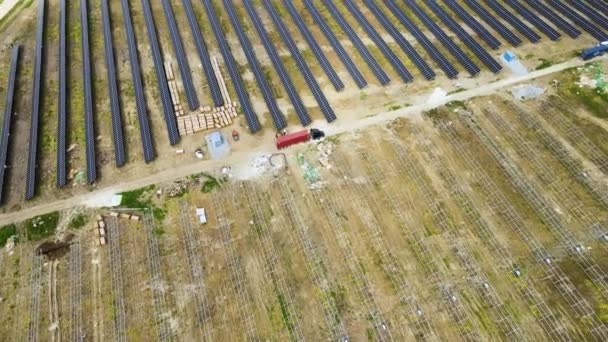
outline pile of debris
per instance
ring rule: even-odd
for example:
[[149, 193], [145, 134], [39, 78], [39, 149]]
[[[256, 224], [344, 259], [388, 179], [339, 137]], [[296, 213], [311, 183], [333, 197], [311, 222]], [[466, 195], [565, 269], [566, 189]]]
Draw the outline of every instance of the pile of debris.
[[308, 185], [309, 189], [313, 190], [315, 189], [319, 189], [323, 187], [323, 182], [322, 182], [319, 170], [306, 160], [303, 154], [299, 154], [297, 158], [298, 163], [304, 172], [304, 179]]
[[320, 142], [317, 146], [317, 150], [319, 154], [319, 162], [323, 167], [327, 169], [331, 169], [333, 167], [332, 166], [329, 161], [330, 156], [331, 156], [335, 149], [335, 145], [332, 142], [328, 141], [322, 141], [324, 142]]
[[599, 94], [608, 94], [608, 77], [607, 75], [598, 63], [593, 63], [583, 67], [578, 68], [580, 75], [578, 80], [576, 83], [579, 88], [587, 88], [594, 89]]
[[178, 197], [184, 194], [188, 191], [189, 185], [190, 184], [186, 181], [182, 180], [178, 180], [178, 181], [173, 182], [165, 191], [169, 197]]

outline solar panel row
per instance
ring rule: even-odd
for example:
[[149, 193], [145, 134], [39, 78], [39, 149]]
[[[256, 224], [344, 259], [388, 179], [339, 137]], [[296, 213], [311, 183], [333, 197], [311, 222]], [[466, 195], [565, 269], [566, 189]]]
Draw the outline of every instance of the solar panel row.
[[212, 4], [210, 0], [203, 0], [203, 3], [216, 38], [227, 69], [233, 84], [250, 131], [253, 133], [258, 132], [261, 128], [261, 126], [251, 104], [248, 94], [229, 46], [224, 35]]
[[143, 85], [137, 49], [128, 0], [121, 0], [121, 4], [123, 19], [128, 46], [132, 80], [134, 89], [135, 101], [140, 130], [140, 135], [142, 143], [144, 161], [147, 163], [155, 159], [155, 156], [147, 111], [144, 94]]
[[59, 16], [59, 51], [58, 55], [59, 59], [58, 64], [58, 112], [57, 133], [56, 180], [56, 187], [62, 187], [67, 185], [67, 131], [66, 133], [67, 125], [67, 55], [66, 32], [66, 0], [60, 0], [59, 5]]
[[314, 21], [321, 30], [337, 54], [359, 88], [367, 87], [367, 82], [346, 51], [316, 7], [313, 2], [309, 0], [305, 0], [304, 2]]
[[298, 12], [295, 6], [291, 0], [284, 0], [283, 2], [299, 30], [313, 53], [316, 57], [325, 73], [334, 87], [338, 91], [344, 89], [344, 85], [323, 51], [319, 45], [304, 21]]
[[206, 44], [199, 27], [192, 5], [191, 0], [182, 0], [182, 4], [185, 10], [187, 18], [194, 41], [207, 81], [210, 92], [215, 106], [218, 107], [224, 105], [224, 100], [215, 74], [213, 68]]
[[88, 17], [88, 11], [87, 0], [80, 0], [81, 18], [81, 39], [82, 51], [84, 95], [84, 113], [86, 161], [87, 169], [87, 183], [94, 183], [97, 178], [95, 142], [94, 114], [93, 111], [92, 86], [91, 64], [89, 40]]
[[592, 6], [606, 15], [608, 15], [608, 3], [605, 2], [605, 0], [587, 0]]
[[28, 200], [33, 198], [35, 194], [37, 161], [37, 151], [39, 127], [40, 106], [41, 84], [42, 63], [43, 51], [43, 41], [45, 8], [46, 0], [40, 0], [38, 3], [36, 41], [33, 79], [32, 102], [29, 148], [27, 169], [26, 176], [26, 180], [25, 199]]
[[444, 46], [465, 68], [471, 75], [477, 75], [480, 71], [479, 67], [452, 41], [439, 25], [433, 21], [427, 13], [423, 11], [415, 1], [411, 0], [403, 0], [413, 12], [435, 36]]
[[224, 6], [239, 40], [241, 47], [244, 52], [252, 72], [253, 72], [256, 82], [262, 93], [265, 102], [269, 110], [275, 126], [279, 131], [286, 127], [287, 124], [277, 104], [271, 89], [265, 77], [261, 66], [256, 56], [250, 41], [243, 29], [239, 21], [231, 0], [224, 0]]
[[344, 0], [344, 3], [349, 11], [356, 19], [389, 62], [398, 74], [406, 83], [412, 81], [413, 77], [409, 71], [380, 35], [373, 27], [357, 6], [350, 0]]
[[548, 37], [552, 40], [558, 40], [562, 35], [531, 11], [517, 0], [506, 0], [504, 1], [529, 22], [531, 23]]
[[14, 91], [16, 82], [16, 76], [18, 65], [20, 46], [17, 45], [13, 47], [11, 55], [11, 61], [9, 73], [7, 89], [3, 122], [0, 145], [0, 204], [4, 198], [4, 187], [5, 175], [9, 142], [13, 112]]
[[559, 1], [553, 0], [547, 0], [548, 3], [577, 25], [594, 37], [600, 41], [604, 41], [608, 39], [608, 35], [600, 29], [591, 23], [585, 18], [563, 3]]
[[364, 0], [367, 6], [381, 24], [392, 37], [399, 46], [403, 50], [422, 73], [427, 80], [431, 80], [435, 78], [436, 74], [435, 73], [415, 49], [404, 37], [399, 31], [386, 17], [386, 16], [374, 0]]
[[485, 3], [496, 13], [511, 25], [522, 34], [531, 42], [535, 43], [540, 41], [541, 37], [534, 31], [514, 15], [498, 2], [494, 0], [484, 0]]
[[497, 39], [482, 25], [471, 15], [455, 0], [444, 0], [444, 3], [464, 22], [474, 31], [476, 32], [478, 36], [484, 40], [492, 49], [496, 49], [501, 46], [501, 42]]
[[295, 61], [314, 97], [319, 105], [321, 111], [328, 122], [332, 122], [336, 120], [336, 116], [310, 69], [296, 45], [287, 28], [273, 6], [270, 0], [264, 0], [263, 2], [266, 9], [270, 15], [274, 24], [278, 30], [282, 38]]
[[454, 78], [458, 75], [458, 71], [454, 67], [447, 59], [431, 42], [422, 32], [418, 27], [398, 6], [393, 0], [385, 0], [385, 4], [393, 14], [401, 23], [414, 37], [446, 74], [450, 78]]
[[261, 40], [282, 83], [298, 116], [301, 123], [305, 126], [311, 123], [311, 119], [304, 104], [285, 67], [276, 48], [265, 29], [261, 20], [253, 6], [250, 2], [244, 2], [247, 11]]
[[362, 57], [382, 85], [387, 85], [390, 81], [390, 79], [372, 54], [361, 40], [355, 31], [345, 19], [339, 11], [333, 2], [333, 0], [323, 0], [323, 2], [336, 22], [337, 22], [359, 52]]
[[113, 44], [110, 21], [110, 14], [108, 4], [108, 0], [101, 0], [103, 30], [104, 40], [105, 56], [108, 84], [108, 92], [110, 103], [113, 136], [115, 157], [116, 167], [124, 166], [126, 162], [125, 148], [122, 127], [122, 120], [121, 115], [119, 95], [116, 76], [116, 70], [113, 49]]
[[166, 124], [170, 144], [173, 145], [179, 143], [180, 137], [177, 127], [176, 118], [167, 80], [165, 72], [156, 30], [151, 8], [150, 5], [149, 0], [141, 0], [144, 13], [144, 17], [147, 29], [148, 37], [155, 67], [157, 81], [160, 92], [160, 97], [163, 108], [164, 117]]
[[177, 60], [179, 69], [186, 95], [186, 97], [190, 110], [194, 110], [199, 109], [200, 105], [193, 82], [190, 67], [184, 48], [181, 36], [176, 23], [175, 16], [170, 3], [168, 0], [161, 0], [164, 12], [172, 42], [173, 47]]
[[555, 13], [552, 9], [548, 7], [542, 2], [538, 0], [525, 0], [528, 5], [545, 17], [560, 29], [571, 37], [576, 38], [581, 35], [581, 31], [560, 16]]
[[495, 30], [506, 40], [513, 46], [519, 46], [523, 41], [516, 35], [499, 20], [489, 11], [476, 0], [464, 0], [465, 3], [483, 20], [491, 27]]
[[587, 4], [581, 1], [573, 1], [569, 3], [576, 8], [580, 12], [592, 20], [601, 27], [608, 28], [608, 19], [598, 11]]

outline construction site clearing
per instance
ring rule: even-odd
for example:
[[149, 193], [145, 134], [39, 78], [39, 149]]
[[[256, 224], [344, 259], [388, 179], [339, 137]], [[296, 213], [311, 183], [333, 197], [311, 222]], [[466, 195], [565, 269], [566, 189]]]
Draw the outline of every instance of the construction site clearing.
[[[122, 193], [121, 205], [106, 209], [72, 208], [59, 212], [56, 227], [42, 240], [32, 237], [32, 222], [44, 227], [47, 217], [15, 224], [16, 238], [10, 239], [0, 254], [0, 329], [5, 340], [41, 339], [230, 341], [235, 340], [401, 340], [605, 340], [608, 315], [608, 182], [608, 147], [605, 121], [588, 104], [571, 97], [591, 90], [594, 67], [587, 66], [534, 82], [547, 92], [524, 102], [515, 99], [509, 89], [378, 124], [354, 132], [330, 136], [284, 149], [280, 160], [269, 154], [176, 181]], [[571, 93], [562, 92], [566, 79], [584, 83]]]

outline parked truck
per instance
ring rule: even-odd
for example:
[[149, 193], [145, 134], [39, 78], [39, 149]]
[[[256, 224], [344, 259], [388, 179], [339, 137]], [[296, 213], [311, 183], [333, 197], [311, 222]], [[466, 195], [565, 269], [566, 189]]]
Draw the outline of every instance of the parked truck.
[[322, 131], [314, 128], [309, 130], [304, 130], [292, 133], [288, 133], [283, 135], [278, 136], [276, 140], [276, 145], [277, 149], [283, 149], [295, 144], [306, 142], [312, 139], [317, 140], [323, 138], [326, 134]]
[[605, 41], [593, 47], [583, 50], [581, 54], [581, 58], [586, 61], [591, 59], [602, 55], [608, 52], [608, 41]]

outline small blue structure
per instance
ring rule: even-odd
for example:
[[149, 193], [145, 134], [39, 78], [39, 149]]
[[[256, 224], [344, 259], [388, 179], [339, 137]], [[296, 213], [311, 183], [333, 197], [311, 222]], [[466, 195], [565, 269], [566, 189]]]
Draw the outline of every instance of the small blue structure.
[[506, 51], [503, 56], [506, 61], [509, 62], [516, 60], [517, 60], [517, 56], [512, 52], [510, 51]]
[[211, 133], [206, 136], [206, 141], [210, 156], [213, 159], [218, 159], [222, 158], [226, 156], [230, 153], [230, 146], [227, 140], [221, 132], [217, 131]]
[[608, 53], [608, 41], [605, 41], [593, 47], [583, 50], [581, 54], [581, 58], [584, 60], [589, 60], [593, 58], [597, 57], [606, 53]]

